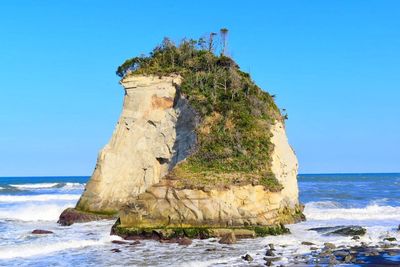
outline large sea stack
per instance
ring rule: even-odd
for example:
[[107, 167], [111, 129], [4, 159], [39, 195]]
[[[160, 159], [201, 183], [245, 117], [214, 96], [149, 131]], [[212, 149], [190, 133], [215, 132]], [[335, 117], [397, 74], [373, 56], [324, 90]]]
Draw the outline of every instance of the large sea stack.
[[276, 105], [272, 96], [255, 85], [248, 74], [242, 71], [232, 59], [222, 54], [217, 56], [211, 47], [202, 41], [184, 40], [178, 47], [166, 39], [147, 56], [137, 57], [128, 60], [118, 68], [117, 74], [122, 77], [121, 83], [125, 91], [123, 110], [110, 142], [100, 152], [94, 172], [75, 209], [64, 212], [64, 216], [80, 214], [92, 215], [96, 219], [113, 215], [119, 217], [112, 232], [127, 237], [171, 238], [176, 236], [201, 237], [217, 236], [233, 232], [238, 236], [252, 236], [281, 233], [286, 231], [282, 224], [292, 223], [303, 219], [298, 199], [297, 173], [298, 163], [295, 155], [287, 140], [284, 122], [285, 118]]

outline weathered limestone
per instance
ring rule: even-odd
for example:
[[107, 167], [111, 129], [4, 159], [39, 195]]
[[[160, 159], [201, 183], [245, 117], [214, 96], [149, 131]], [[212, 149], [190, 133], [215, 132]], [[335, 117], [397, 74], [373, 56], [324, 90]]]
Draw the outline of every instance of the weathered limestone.
[[178, 189], [174, 185], [175, 181], [163, 179], [160, 183], [154, 185], [141, 194], [120, 211], [120, 227], [151, 228], [178, 227], [208, 227], [212, 228], [254, 226], [263, 226], [276, 225], [280, 223], [291, 223], [302, 218], [298, 200], [297, 173], [298, 165], [296, 157], [287, 140], [283, 123], [277, 122], [272, 129], [273, 136], [271, 140], [274, 145], [272, 165], [271, 169], [284, 188], [281, 192], [270, 192], [260, 185], [231, 186], [225, 189], [212, 189], [208, 191], [197, 189]]
[[196, 138], [194, 130], [196, 123], [195, 113], [188, 105], [186, 100], [180, 97], [175, 86], [180, 83], [180, 76], [159, 77], [153, 76], [129, 76], [120, 81], [125, 89], [125, 95], [122, 113], [110, 141], [99, 154], [95, 170], [82, 195], [77, 205], [78, 210], [104, 213], [117, 212], [121, 206], [129, 202], [152, 185], [157, 183], [175, 164], [183, 159], [190, 153]]
[[180, 76], [171, 76], [165, 77], [128, 75], [121, 82], [125, 90], [123, 110], [111, 139], [99, 154], [95, 170], [75, 210], [63, 213], [67, 224], [73, 223], [70, 218], [80, 217], [75, 221], [82, 221], [119, 215], [119, 219], [113, 228], [113, 233], [126, 237], [166, 238], [187, 236], [201, 238], [234, 234], [238, 237], [251, 237], [288, 232], [281, 224], [295, 222], [303, 218], [298, 200], [297, 172], [298, 166], [297, 159], [287, 140], [284, 125], [278, 121], [271, 128], [272, 137], [271, 141], [274, 145], [271, 164], [271, 170], [284, 189], [275, 193], [260, 185], [233, 185], [223, 188], [197, 189], [175, 186], [178, 181], [164, 177], [173, 167], [192, 153], [196, 142], [196, 129], [198, 118], [186, 99], [180, 95], [178, 87], [181, 81]]

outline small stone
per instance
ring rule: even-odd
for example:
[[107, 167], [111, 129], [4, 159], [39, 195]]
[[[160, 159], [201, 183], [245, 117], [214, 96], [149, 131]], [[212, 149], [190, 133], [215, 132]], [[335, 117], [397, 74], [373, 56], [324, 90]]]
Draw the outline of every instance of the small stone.
[[36, 230], [34, 230], [30, 233], [35, 234], [53, 234], [53, 232], [48, 230], [34, 229]]
[[335, 250], [334, 255], [340, 257], [345, 257], [349, 255], [349, 252], [345, 251], [336, 251]]
[[309, 246], [316, 245], [314, 243], [306, 241], [304, 241], [300, 244], [304, 245]]
[[344, 260], [346, 263], [350, 263], [353, 259], [353, 256], [349, 254], [350, 255], [345, 256]]
[[241, 257], [242, 259], [246, 261], [251, 262], [253, 261], [253, 259], [249, 254], [245, 254], [247, 255]]
[[356, 236], [358, 235], [354, 236], [353, 235], [352, 240], [359, 240], [360, 238], [360, 236]]
[[233, 244], [237, 243], [236, 237], [234, 233], [232, 231], [231, 233], [224, 235], [219, 241], [220, 244]]
[[276, 256], [272, 250], [270, 249], [267, 250], [265, 255], [271, 257], [272, 257]]
[[270, 249], [271, 250], [275, 250], [274, 245], [275, 244], [270, 243], [272, 244], [268, 244], [268, 245]]
[[398, 240], [394, 237], [388, 237], [383, 239], [385, 240], [383, 241], [386, 241], [393, 242]]
[[336, 247], [336, 245], [332, 243], [326, 242], [328, 243], [324, 243], [325, 248], [330, 249], [335, 249]]
[[120, 253], [121, 251], [122, 250], [118, 249], [114, 248], [116, 249], [112, 249], [110, 250], [114, 253]]
[[271, 260], [267, 260], [265, 264], [265, 266], [272, 266], [273, 264]]
[[121, 244], [119, 245], [126, 244], [129, 242], [119, 240], [115, 240], [111, 241], [111, 243], [116, 244]]
[[192, 244], [192, 240], [186, 237], [179, 239], [178, 242], [179, 245], [183, 245], [187, 246], [191, 244]]
[[390, 256], [395, 256], [399, 254], [395, 251], [389, 251], [386, 253]]
[[216, 248], [208, 248], [204, 251], [208, 251], [208, 252], [212, 251], [216, 251]]
[[316, 247], [310, 247], [310, 250], [314, 251], [319, 249]]

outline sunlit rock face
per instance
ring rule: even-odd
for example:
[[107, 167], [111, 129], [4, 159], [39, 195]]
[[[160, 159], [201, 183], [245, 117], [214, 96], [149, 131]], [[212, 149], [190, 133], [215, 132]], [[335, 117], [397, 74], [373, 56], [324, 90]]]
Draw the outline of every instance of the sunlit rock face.
[[94, 172], [77, 206], [79, 210], [99, 212], [112, 212], [117, 211], [123, 205], [130, 202], [134, 197], [143, 192], [152, 185], [157, 183], [175, 164], [185, 158], [191, 151], [196, 139], [195, 131], [196, 121], [195, 113], [188, 105], [186, 100], [177, 93], [177, 86], [180, 82], [180, 77], [176, 76], [163, 77], [149, 76], [135, 76], [131, 75], [123, 79], [121, 83], [125, 90], [123, 109], [115, 130], [110, 141], [99, 154]]

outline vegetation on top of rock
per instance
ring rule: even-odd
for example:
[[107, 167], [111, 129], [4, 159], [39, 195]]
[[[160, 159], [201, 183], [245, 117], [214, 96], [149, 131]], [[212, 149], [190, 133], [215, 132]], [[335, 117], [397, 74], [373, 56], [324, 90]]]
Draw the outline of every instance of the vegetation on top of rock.
[[184, 40], [177, 46], [167, 38], [147, 56], [134, 57], [125, 61], [117, 70], [116, 74], [122, 77], [129, 75], [154, 75], [161, 76], [175, 74], [182, 76], [182, 82], [178, 91], [185, 96], [200, 118], [200, 123], [197, 127], [197, 145], [195, 150], [185, 161], [178, 164], [166, 178], [178, 180], [178, 185], [187, 188], [212, 188], [231, 185], [256, 184], [263, 185], [271, 191], [280, 191], [282, 187], [271, 171], [271, 156], [273, 149], [273, 145], [270, 140], [272, 135], [270, 130], [272, 125], [277, 121], [283, 122], [286, 116], [282, 116], [271, 95], [258, 87], [251, 79], [250, 75], [242, 71], [232, 58], [226, 56], [227, 37], [228, 29], [221, 29], [220, 38], [222, 45], [219, 55], [216, 51], [217, 35], [212, 32], [207, 40], [203, 38], [196, 40]]

